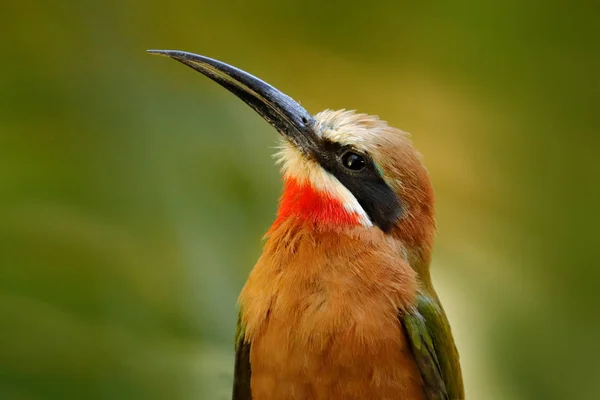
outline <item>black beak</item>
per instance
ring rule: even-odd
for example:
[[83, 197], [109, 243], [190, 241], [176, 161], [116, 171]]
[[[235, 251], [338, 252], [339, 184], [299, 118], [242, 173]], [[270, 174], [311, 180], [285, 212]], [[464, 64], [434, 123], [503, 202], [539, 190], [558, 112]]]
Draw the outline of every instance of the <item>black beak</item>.
[[217, 60], [187, 52], [170, 50], [148, 50], [149, 53], [166, 56], [176, 60], [192, 68], [213, 80], [234, 94], [251, 107], [299, 149], [305, 155], [313, 156], [317, 149], [318, 137], [314, 130], [315, 122], [314, 117], [294, 100], [265, 82], [244, 71]]

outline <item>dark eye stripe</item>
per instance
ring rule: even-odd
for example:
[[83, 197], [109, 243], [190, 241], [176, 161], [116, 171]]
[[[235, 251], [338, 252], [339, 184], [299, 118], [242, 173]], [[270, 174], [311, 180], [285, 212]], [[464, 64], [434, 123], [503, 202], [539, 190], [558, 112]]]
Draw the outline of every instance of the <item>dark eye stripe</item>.
[[[387, 184], [370, 158], [366, 155], [347, 147], [328, 141], [323, 141], [320, 153], [316, 155], [317, 160], [323, 168], [335, 176], [354, 196], [374, 224], [387, 233], [395, 225], [402, 213], [402, 203], [395, 193]], [[349, 152], [357, 154], [364, 158], [364, 167], [359, 170], [350, 170], [344, 166], [344, 156]]]

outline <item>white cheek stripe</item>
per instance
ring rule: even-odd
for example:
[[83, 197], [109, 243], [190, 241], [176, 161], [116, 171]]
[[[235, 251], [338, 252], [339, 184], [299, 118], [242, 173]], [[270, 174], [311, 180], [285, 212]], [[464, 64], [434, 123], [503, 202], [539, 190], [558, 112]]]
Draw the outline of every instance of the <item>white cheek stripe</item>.
[[366, 213], [352, 193], [334, 176], [325, 170], [319, 165], [312, 161], [303, 159], [302, 155], [291, 145], [286, 141], [281, 144], [280, 150], [275, 156], [281, 165], [283, 175], [291, 177], [301, 181], [308, 181], [316, 190], [325, 192], [332, 197], [340, 201], [348, 212], [357, 216], [360, 224], [366, 227], [374, 226]]

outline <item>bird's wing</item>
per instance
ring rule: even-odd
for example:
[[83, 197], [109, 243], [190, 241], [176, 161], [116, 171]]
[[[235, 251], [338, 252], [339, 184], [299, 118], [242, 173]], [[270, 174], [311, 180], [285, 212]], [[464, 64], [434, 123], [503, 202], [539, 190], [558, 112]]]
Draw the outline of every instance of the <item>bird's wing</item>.
[[251, 400], [252, 396], [250, 386], [251, 375], [250, 356], [250, 343], [245, 340], [245, 331], [244, 326], [241, 320], [241, 311], [238, 319], [235, 341], [235, 355], [234, 376], [232, 400]]
[[460, 367], [458, 361], [458, 353], [454, 344], [446, 316], [437, 299], [419, 293], [416, 306], [411, 310], [400, 315], [401, 322], [404, 328], [423, 381], [427, 400], [464, 400], [464, 392]]

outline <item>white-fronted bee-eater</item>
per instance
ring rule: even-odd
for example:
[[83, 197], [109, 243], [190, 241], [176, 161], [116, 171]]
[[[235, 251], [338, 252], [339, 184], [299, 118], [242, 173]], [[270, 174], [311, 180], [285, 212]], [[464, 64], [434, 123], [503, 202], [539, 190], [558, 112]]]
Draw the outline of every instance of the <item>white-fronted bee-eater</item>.
[[152, 50], [149, 52], [170, 57], [205, 75], [233, 93], [256, 111], [281, 134], [280, 160], [284, 184], [276, 219], [267, 233], [263, 253], [254, 267], [239, 297], [240, 308], [236, 344], [233, 390], [233, 400], [334, 400], [373, 399], [400, 400], [453, 400], [465, 398], [459, 359], [447, 318], [432, 285], [429, 268], [435, 231], [434, 195], [428, 174], [408, 135], [375, 116], [348, 111], [323, 111], [313, 116], [291, 98], [263, 81], [237, 68], [211, 58], [180, 51]]

